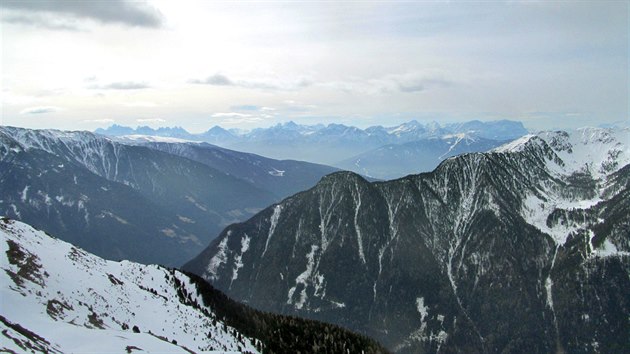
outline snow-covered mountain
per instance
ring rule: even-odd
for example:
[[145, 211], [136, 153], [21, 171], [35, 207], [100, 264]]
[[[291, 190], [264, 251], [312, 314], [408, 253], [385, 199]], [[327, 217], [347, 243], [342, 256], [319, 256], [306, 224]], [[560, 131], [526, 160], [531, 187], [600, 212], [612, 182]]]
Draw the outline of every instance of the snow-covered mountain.
[[0, 295], [0, 351], [15, 353], [25, 352], [58, 353], [110, 353], [155, 352], [160, 353], [223, 352], [255, 353], [266, 352], [295, 352], [318, 345], [329, 352], [338, 352], [340, 347], [345, 346], [358, 352], [375, 353], [384, 351], [375, 343], [333, 326], [261, 313], [232, 301], [198, 278], [175, 270], [153, 265], [148, 266], [126, 261], [118, 262], [107, 261], [34, 229], [27, 224], [0, 217], [1, 268]]
[[140, 146], [125, 145], [88, 132], [67, 132], [51, 130], [32, 130], [0, 126], [0, 213], [31, 224], [108, 259], [128, 259], [145, 263], [179, 265], [194, 255], [227, 224], [244, 219], [278, 199], [272, 193], [226, 173], [189, 159]]
[[87, 132], [70, 132], [0, 127], [0, 213], [24, 221], [108, 259], [127, 259], [141, 262], [178, 266], [195, 255], [229, 223], [245, 220], [261, 209], [290, 195], [312, 187], [323, 176], [337, 170], [331, 167], [296, 161], [279, 161], [217, 147], [206, 143], [190, 142], [178, 138], [138, 135], [110, 138]]
[[216, 126], [204, 133], [198, 134], [184, 133], [181, 128], [162, 128], [155, 130], [145, 127], [135, 129], [114, 125], [106, 129], [97, 129], [96, 133], [113, 136], [139, 134], [181, 138], [194, 141], [203, 141], [240, 151], [250, 152], [277, 159], [290, 159], [308, 161], [330, 165], [385, 145], [401, 144], [428, 138], [452, 134], [471, 134], [486, 139], [502, 141], [515, 139], [528, 133], [520, 122], [504, 120], [486, 122], [476, 121], [450, 124], [442, 126], [435, 122], [423, 124], [414, 120], [394, 127], [373, 126], [365, 129], [339, 124], [319, 125], [305, 125], [297, 124], [292, 121], [267, 128], [260, 128], [239, 134]]
[[460, 154], [474, 152], [484, 152], [501, 145], [506, 142], [487, 139], [464, 133], [450, 134], [439, 137], [424, 138], [406, 143], [386, 145], [366, 152], [335, 164], [339, 168], [367, 176], [385, 180], [397, 178], [410, 174], [415, 174], [432, 170], [445, 159]]
[[630, 344], [630, 229], [630, 129], [611, 130], [587, 128], [571, 132], [544, 132], [523, 137], [487, 153], [471, 153], [445, 159], [433, 172], [408, 176], [394, 181], [369, 183], [354, 173], [343, 172], [325, 176], [315, 188], [298, 194], [264, 210], [246, 222], [228, 226], [206, 250], [185, 266], [233, 297], [263, 310], [293, 314], [334, 322], [372, 336], [399, 353], [467, 352], [472, 353], [626, 352]]

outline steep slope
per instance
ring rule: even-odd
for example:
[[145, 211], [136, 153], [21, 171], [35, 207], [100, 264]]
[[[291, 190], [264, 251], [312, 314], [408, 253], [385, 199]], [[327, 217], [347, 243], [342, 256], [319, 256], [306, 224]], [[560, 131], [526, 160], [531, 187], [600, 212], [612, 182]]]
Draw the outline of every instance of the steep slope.
[[135, 137], [132, 142], [132, 137], [126, 137], [127, 143], [141, 144], [152, 149], [187, 158], [201, 163], [250, 183], [256, 187], [270, 192], [281, 199], [310, 188], [314, 186], [323, 176], [339, 170], [333, 167], [305, 162], [289, 160], [276, 160], [249, 153], [244, 153], [219, 147], [205, 143], [158, 141], [151, 141], [146, 137]]
[[201, 254], [185, 266], [235, 298], [265, 310], [296, 314], [338, 323], [376, 338], [393, 351], [419, 353], [452, 352], [480, 353], [499, 352], [619, 352], [629, 347], [630, 314], [629, 173], [628, 131], [585, 129], [571, 133], [557, 132], [526, 136], [488, 153], [465, 154], [445, 160], [435, 171], [382, 183], [369, 183], [351, 172], [326, 176], [315, 188], [289, 198], [265, 210], [244, 223], [231, 225]]
[[174, 353], [222, 351], [251, 353], [313, 351], [315, 347], [328, 352], [340, 352], [347, 348], [353, 352], [378, 353], [384, 351], [378, 344], [331, 325], [261, 313], [229, 299], [199, 278], [158, 266], [147, 266], [125, 261], [117, 262], [106, 261], [69, 244], [53, 238], [20, 222], [0, 218], [0, 249], [1, 287], [0, 327], [1, 331], [0, 352], [33, 352], [50, 353], [91, 352], [130, 353], [136, 351]]
[[244, 219], [276, 200], [275, 196], [244, 181], [200, 163], [181, 157], [139, 146], [127, 146], [87, 132], [67, 132], [0, 127], [0, 213], [32, 224], [99, 255], [112, 259], [128, 259], [148, 263], [179, 265], [196, 253], [227, 224]]
[[415, 174], [432, 170], [444, 159], [460, 154], [472, 152], [484, 152], [499, 146], [506, 142], [476, 137], [472, 135], [462, 133], [455, 135], [447, 135], [439, 137], [426, 138], [398, 145], [394, 144], [386, 145], [334, 164], [340, 168], [371, 177], [382, 179], [394, 179], [410, 174]]

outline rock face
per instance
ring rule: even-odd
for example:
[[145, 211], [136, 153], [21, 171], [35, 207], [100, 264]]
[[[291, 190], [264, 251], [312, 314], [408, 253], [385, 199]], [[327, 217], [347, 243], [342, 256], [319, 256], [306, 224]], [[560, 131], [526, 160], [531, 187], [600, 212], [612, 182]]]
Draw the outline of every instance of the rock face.
[[336, 323], [369, 335], [396, 352], [430, 353], [441, 352], [489, 353], [494, 352], [622, 352], [630, 347], [630, 177], [629, 130], [584, 129], [572, 132], [553, 132], [529, 135], [487, 153], [467, 154], [445, 160], [432, 172], [386, 182], [369, 183], [357, 175], [347, 172], [328, 175], [315, 187], [269, 207], [246, 222], [228, 226], [208, 248], [185, 266], [233, 297], [263, 310], [304, 316]]
[[126, 261], [120, 262], [107, 261], [50, 236], [23, 223], [2, 217], [0, 221], [0, 291], [2, 302], [0, 309], [0, 352], [66, 353], [70, 352], [129, 353], [134, 351], [168, 353], [221, 352], [259, 353], [264, 352], [345, 352], [384, 353], [385, 349], [369, 339], [331, 325], [259, 312], [231, 300], [198, 277], [155, 265], [148, 266]]

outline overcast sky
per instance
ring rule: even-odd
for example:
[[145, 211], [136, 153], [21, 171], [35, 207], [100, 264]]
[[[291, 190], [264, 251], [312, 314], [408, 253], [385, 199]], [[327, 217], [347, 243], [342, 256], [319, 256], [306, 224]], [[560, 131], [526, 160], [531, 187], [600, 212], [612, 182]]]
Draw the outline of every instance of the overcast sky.
[[259, 2], [161, 1], [0, 1], [2, 124], [35, 128], [90, 129], [112, 125], [181, 126], [193, 132], [202, 132], [214, 125], [244, 128], [263, 127], [290, 120], [306, 124], [338, 122], [363, 127], [379, 124], [389, 126], [413, 119], [443, 122], [507, 119], [522, 120], [528, 129], [568, 128], [628, 120], [628, 25], [628, 1], [562, 2], [558, 1], [412, 2], [321, 2], [263, 1]]

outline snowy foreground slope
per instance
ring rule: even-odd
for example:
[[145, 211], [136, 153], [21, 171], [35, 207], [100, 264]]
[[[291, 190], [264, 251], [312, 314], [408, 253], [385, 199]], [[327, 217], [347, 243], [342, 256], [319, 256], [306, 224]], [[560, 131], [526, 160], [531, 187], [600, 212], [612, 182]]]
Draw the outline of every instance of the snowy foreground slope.
[[[283, 352], [281, 344], [270, 341], [267, 332], [273, 331], [276, 337], [285, 337], [285, 342], [315, 344], [320, 342], [305, 337], [301, 328], [311, 325], [321, 333], [336, 331], [346, 337], [336, 337], [340, 344], [374, 353], [380, 351], [378, 345], [333, 326], [298, 320], [290, 320], [295, 329], [289, 334], [283, 332], [287, 318], [257, 313], [231, 301], [201, 281], [178, 271], [156, 266], [146, 266], [126, 261], [114, 262], [104, 260], [20, 222], [2, 218], [0, 222], [1, 266], [0, 321], [0, 351], [65, 353], [70, 352], [120, 353], [143, 352], [177, 353], [204, 352], [259, 352], [264, 347], [273, 352]], [[246, 325], [249, 319], [271, 324], [269, 329]], [[257, 333], [259, 340], [242, 332]], [[238, 330], [229, 323], [238, 323]]]
[[545, 132], [526, 136], [489, 152], [464, 154], [446, 159], [434, 171], [390, 181], [370, 183], [354, 173], [338, 173], [325, 176], [316, 187], [267, 208], [248, 221], [227, 227], [206, 250], [183, 268], [200, 275], [227, 294], [260, 309], [298, 315], [336, 323], [376, 338], [391, 350], [401, 353], [531, 353], [628, 352], [630, 341], [630, 131], [586, 128], [570, 132]]
[[[207, 315], [195, 289], [184, 274], [157, 266], [146, 266], [124, 261], [116, 262], [106, 261], [62, 241], [55, 239], [20, 222], [2, 220], [0, 224], [2, 281], [1, 326], [8, 331], [2, 340], [2, 347], [19, 352], [31, 347], [37, 351], [64, 352], [101, 352], [122, 353], [129, 349], [161, 352], [186, 353], [188, 349], [195, 351], [209, 351], [216, 350], [257, 352], [253, 340], [245, 337], [239, 341], [232, 328], [224, 328], [220, 321], [213, 325], [214, 314]], [[191, 294], [191, 304], [182, 304], [178, 292], [184, 290]], [[138, 327], [140, 333], [133, 333], [134, 326]]]

